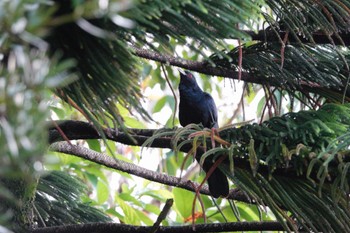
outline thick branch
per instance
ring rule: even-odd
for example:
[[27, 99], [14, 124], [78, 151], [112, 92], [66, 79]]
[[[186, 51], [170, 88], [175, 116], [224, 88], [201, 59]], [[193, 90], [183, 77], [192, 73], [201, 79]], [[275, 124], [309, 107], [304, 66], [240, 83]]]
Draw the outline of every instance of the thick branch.
[[[143, 168], [134, 164], [119, 160], [105, 154], [90, 150], [84, 147], [79, 146], [75, 145], [71, 145], [66, 142], [58, 142], [51, 145], [50, 149], [57, 152], [64, 153], [82, 158], [102, 165], [116, 170], [125, 172], [129, 174], [135, 175], [149, 180], [164, 184], [181, 188], [191, 191], [195, 191], [195, 188], [200, 185], [188, 180], [182, 180], [179, 178], [156, 172]], [[227, 198], [245, 202], [251, 203], [251, 200], [243, 193], [237, 189], [233, 189]], [[206, 195], [211, 195], [207, 186], [203, 186], [203, 187], [199, 192]]]
[[[127, 133], [122, 131], [118, 129], [104, 128], [103, 132], [106, 139], [110, 140], [124, 144], [134, 146], [142, 146], [145, 141], [157, 131], [154, 129], [133, 129], [131, 128], [127, 129]], [[86, 122], [78, 121], [67, 120], [63, 121], [56, 121], [57, 124], [62, 131], [69, 140], [90, 139], [102, 139], [103, 137], [96, 129], [93, 125]], [[60, 133], [55, 127], [54, 124], [50, 124], [49, 129], [49, 144], [56, 142], [65, 140]], [[170, 138], [159, 138], [154, 140], [152, 144], [152, 148], [172, 148], [170, 144]]]
[[[185, 226], [161, 226], [157, 229], [157, 233], [163, 233], [161, 232], [172, 233], [183, 233], [194, 232], [198, 233], [203, 232], [225, 232], [229, 231], [231, 232], [240, 231], [238, 232], [247, 231], [280, 231], [284, 230], [280, 223], [270, 221], [272, 222], [238, 222], [226, 223], [204, 224], [199, 224], [195, 225], [195, 230], [191, 225]], [[152, 227], [140, 226], [134, 226], [125, 224], [109, 223], [92, 223], [88, 224], [70, 225], [54, 227], [49, 227], [36, 229], [31, 231], [31, 233], [67, 233], [65, 232], [74, 233], [81, 233], [92, 232], [96, 233], [115, 232], [145, 233], [149, 233]]]
[[[158, 130], [152, 129], [126, 129], [133, 136], [131, 137], [125, 133], [116, 129], [105, 128], [103, 131], [105, 134], [106, 139], [121, 143], [126, 145], [137, 146], [141, 146]], [[69, 140], [86, 139], [102, 139], [102, 138], [94, 127], [94, 126], [86, 122], [66, 120], [68, 121], [57, 121], [57, 124], [61, 129]], [[151, 143], [146, 146], [149, 148], [163, 148], [174, 149], [174, 145], [172, 143], [172, 137], [161, 137], [159, 138], [155, 138]], [[291, 168], [276, 168], [273, 172], [274, 175], [286, 177], [293, 179], [306, 179], [306, 172], [302, 175], [297, 175], [295, 171]], [[247, 170], [252, 170], [248, 159], [235, 157], [233, 159], [235, 167]], [[58, 131], [53, 125], [49, 129], [49, 142], [52, 143], [64, 140]], [[268, 177], [270, 173], [268, 166], [259, 165], [259, 173]], [[186, 153], [192, 149], [192, 145], [187, 144], [181, 147], [180, 151]], [[204, 153], [203, 148], [197, 148], [197, 160], [199, 160], [202, 153]], [[317, 174], [311, 173], [310, 177], [317, 180]], [[229, 163], [228, 161], [224, 161], [225, 165]], [[168, 129], [169, 131], [173, 131], [173, 129]], [[181, 139], [178, 143], [182, 143]]]

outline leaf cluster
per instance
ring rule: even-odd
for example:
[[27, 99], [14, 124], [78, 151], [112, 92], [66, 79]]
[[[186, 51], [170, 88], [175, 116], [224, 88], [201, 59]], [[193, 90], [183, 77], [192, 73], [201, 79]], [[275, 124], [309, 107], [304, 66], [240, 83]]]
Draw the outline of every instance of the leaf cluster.
[[[306, 169], [312, 159], [316, 158], [320, 161], [324, 161], [323, 166], [327, 167], [327, 171], [328, 179], [334, 180], [338, 175], [342, 175], [342, 171], [338, 167], [339, 163], [347, 163], [349, 160], [347, 153], [340, 153], [338, 158], [334, 153], [332, 156], [326, 156], [322, 154], [330, 144], [341, 136], [349, 131], [350, 119], [350, 114], [349, 105], [327, 104], [318, 110], [301, 111], [296, 113], [288, 113], [280, 117], [275, 117], [260, 124], [256, 124], [246, 125], [239, 128], [226, 129], [220, 132], [220, 136], [225, 140], [231, 143], [230, 156], [248, 158], [253, 156], [256, 157], [254, 168], [258, 170], [258, 164], [269, 166], [269, 171], [272, 172], [276, 169], [286, 168], [294, 170], [299, 175], [306, 174]], [[337, 162], [329, 164], [332, 160]]]

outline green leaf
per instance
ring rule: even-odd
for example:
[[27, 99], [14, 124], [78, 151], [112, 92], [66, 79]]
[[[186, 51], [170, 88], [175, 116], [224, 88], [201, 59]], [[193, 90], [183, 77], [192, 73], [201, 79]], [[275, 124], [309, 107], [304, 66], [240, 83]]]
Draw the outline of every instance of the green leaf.
[[153, 190], [151, 191], [146, 191], [141, 193], [140, 197], [143, 196], [149, 196], [154, 198], [158, 200], [165, 201], [168, 199], [173, 198], [173, 193], [167, 190]]
[[258, 115], [262, 114], [263, 108], [264, 108], [266, 104], [266, 100], [265, 96], [261, 98], [258, 103], [257, 110], [257, 114], [260, 114]]
[[152, 70], [152, 65], [148, 64], [149, 63], [145, 63], [143, 64], [142, 77], [147, 77], [149, 74], [150, 76], [150, 74]]
[[98, 177], [95, 175], [89, 172], [86, 172], [85, 174], [88, 179], [92, 184], [94, 187], [97, 187], [98, 181]]
[[50, 106], [50, 110], [54, 112], [58, 117], [60, 119], [64, 119], [66, 115], [65, 114], [65, 110], [61, 108], [54, 106]]
[[145, 209], [147, 211], [156, 215], [159, 215], [161, 211], [156, 205], [150, 204], [145, 204], [144, 210]]
[[108, 184], [104, 181], [100, 179], [99, 180], [97, 184], [97, 202], [100, 204], [104, 203], [108, 200], [109, 196], [109, 189]]
[[116, 212], [116, 208], [110, 208], [106, 210], [105, 213], [109, 215], [114, 216], [118, 218], [123, 222], [124, 220], [124, 216], [120, 213], [117, 211]]
[[139, 200], [132, 196], [132, 193], [126, 193], [125, 192], [117, 194], [119, 198], [120, 198], [124, 201], [132, 203], [137, 206], [142, 207], [143, 207], [143, 203]]
[[240, 203], [237, 203], [237, 205], [240, 215], [241, 219], [247, 221], [260, 221], [259, 218], [259, 213], [256, 207], [257, 206], [251, 206]]
[[89, 139], [85, 141], [87, 142], [90, 149], [95, 151], [101, 153], [101, 146], [99, 140], [95, 139]]
[[164, 107], [166, 102], [167, 102], [168, 99], [167, 96], [164, 96], [158, 100], [153, 109], [153, 113], [156, 113], [160, 111]]
[[123, 117], [125, 125], [128, 127], [133, 128], [145, 128], [145, 124], [141, 121], [137, 119], [136, 119], [133, 117], [126, 116], [124, 117]]
[[139, 220], [140, 220], [148, 226], [152, 226], [154, 223], [154, 221], [149, 217], [148, 216], [144, 211], [141, 211], [136, 209], [135, 211]]
[[194, 200], [195, 194], [192, 192], [182, 189], [178, 188], [174, 188], [173, 191], [175, 205], [177, 209], [181, 215], [184, 219], [190, 217], [192, 214], [192, 204]]
[[141, 223], [139, 217], [136, 210], [134, 209], [127, 203], [117, 196], [116, 197], [115, 199], [121, 209], [123, 210], [124, 214], [124, 220], [125, 224], [140, 225]]

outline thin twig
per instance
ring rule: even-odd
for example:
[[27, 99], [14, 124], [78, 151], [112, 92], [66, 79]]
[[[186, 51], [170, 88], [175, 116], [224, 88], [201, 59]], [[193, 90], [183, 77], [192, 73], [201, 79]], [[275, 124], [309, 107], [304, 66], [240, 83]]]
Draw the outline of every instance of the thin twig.
[[242, 46], [241, 39], [238, 40], [239, 46], [238, 44], [239, 48], [239, 52], [238, 67], [239, 71], [238, 72], [238, 79], [240, 82], [242, 75], [242, 69], [243, 71], [242, 66], [243, 54], [243, 50]]
[[155, 223], [153, 224], [152, 228], [149, 233], [156, 233], [159, 228], [161, 223], [167, 216], [174, 202], [174, 200], [172, 199], [167, 199], [165, 204]]
[[282, 70], [284, 65], [285, 55], [285, 47], [288, 40], [289, 31], [287, 31], [282, 42], [281, 49], [281, 62], [280, 69]]
[[337, 48], [336, 50], [337, 52], [344, 63], [347, 73], [348, 79], [347, 77], [346, 83], [344, 89], [342, 101], [342, 103], [345, 103], [345, 99], [347, 95], [346, 94], [348, 90], [349, 86], [350, 78], [350, 70], [348, 62], [347, 63], [346, 59], [342, 53], [341, 54]]
[[174, 90], [171, 84], [166, 72], [163, 64], [161, 64], [161, 67], [166, 79], [166, 81], [172, 92], [175, 102], [175, 104], [172, 119], [173, 117], [172, 122], [172, 127], [176, 126], [175, 125], [175, 121], [177, 110], [178, 101]]
[[51, 116], [50, 118], [52, 123], [64, 140], [69, 144], [72, 145], [70, 141], [63, 131], [54, 120], [52, 120]]

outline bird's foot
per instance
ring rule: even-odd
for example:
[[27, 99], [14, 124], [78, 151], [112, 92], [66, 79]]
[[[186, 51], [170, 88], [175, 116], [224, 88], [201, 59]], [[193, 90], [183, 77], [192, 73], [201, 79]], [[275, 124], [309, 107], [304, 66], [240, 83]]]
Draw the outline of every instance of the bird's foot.
[[219, 143], [219, 144], [227, 146], [231, 146], [231, 143], [228, 142], [224, 140], [220, 137], [216, 128], [212, 128], [211, 130], [205, 129], [201, 131], [198, 131], [189, 135], [189, 138], [198, 137], [202, 136], [205, 137], [209, 137], [211, 138], [212, 148], [216, 147], [215, 146], [215, 142]]

